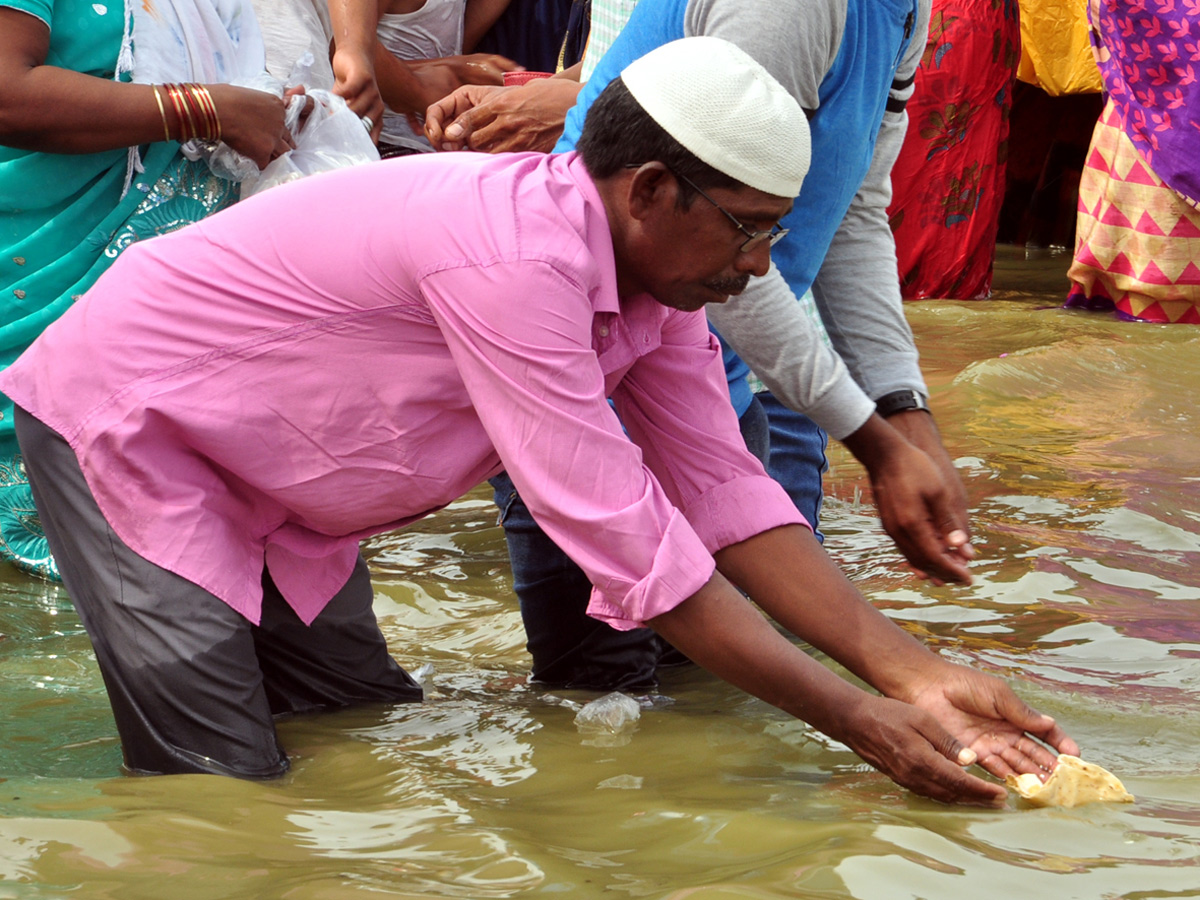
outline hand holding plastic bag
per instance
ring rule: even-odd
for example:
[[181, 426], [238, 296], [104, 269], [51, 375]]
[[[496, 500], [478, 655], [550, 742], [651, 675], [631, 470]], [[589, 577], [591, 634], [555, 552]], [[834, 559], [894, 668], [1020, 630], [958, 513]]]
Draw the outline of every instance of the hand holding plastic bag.
[[[266, 168], [245, 178], [242, 183], [242, 198], [247, 197], [268, 188], [320, 172], [379, 160], [379, 154], [363, 123], [342, 98], [328, 91], [315, 89], [291, 98], [287, 112], [287, 124], [295, 139], [296, 147], [268, 164]], [[314, 102], [306, 120], [301, 123], [301, 115], [309, 99]]]
[[[285, 109], [280, 99], [284, 97], [284, 85], [265, 72], [247, 77], [238, 77], [228, 84], [212, 85], [212, 93], [219, 97], [218, 113], [224, 112], [227, 121], [234, 112], [233, 119], [242, 119], [243, 125], [249, 113], [253, 128], [244, 132], [243, 137], [254, 132], [258, 141], [265, 139], [267, 148], [274, 147], [274, 152], [279, 152], [280, 147], [290, 143], [290, 123], [286, 122]], [[213, 173], [219, 177], [240, 183], [259, 174], [260, 166], [251, 155], [265, 162], [267, 149], [257, 142], [258, 153], [248, 150], [249, 144], [229, 137], [226, 141], [216, 142], [193, 140], [181, 144], [181, 153], [191, 161], [204, 159]], [[271, 113], [265, 113], [260, 109], [254, 112], [267, 95], [276, 99], [267, 103]], [[238, 106], [231, 105], [234, 99], [238, 100]], [[238, 89], [230, 96], [230, 89]]]

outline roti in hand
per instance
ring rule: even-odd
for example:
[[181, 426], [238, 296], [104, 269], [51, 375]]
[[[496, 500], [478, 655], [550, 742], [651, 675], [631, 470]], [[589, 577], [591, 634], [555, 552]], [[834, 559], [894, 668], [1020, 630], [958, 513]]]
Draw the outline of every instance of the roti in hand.
[[1042, 783], [1035, 774], [1006, 775], [1006, 784], [1030, 804], [1039, 807], [1057, 806], [1069, 808], [1096, 802], [1133, 802], [1135, 798], [1128, 792], [1117, 778], [1101, 766], [1085, 762], [1074, 756], [1063, 754], [1058, 757], [1058, 763], [1048, 780]]

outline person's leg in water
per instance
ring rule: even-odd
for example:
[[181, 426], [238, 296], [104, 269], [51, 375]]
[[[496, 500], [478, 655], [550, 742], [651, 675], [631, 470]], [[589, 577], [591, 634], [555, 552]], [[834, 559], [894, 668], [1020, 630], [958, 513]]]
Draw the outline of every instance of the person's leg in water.
[[265, 576], [262, 625], [255, 626], [210, 592], [140, 557], [114, 533], [97, 506], [71, 448], [57, 433], [19, 409], [16, 422], [38, 509], [67, 588], [92, 641], [114, 713], [128, 771], [147, 774], [213, 773], [248, 778], [272, 778], [287, 772], [288, 761], [275, 733], [274, 715], [359, 702], [420, 700], [421, 688], [390, 658], [371, 609], [373, 594], [363, 561], [310, 627], [304, 625]]
[[[532, 680], [555, 687], [601, 690], [647, 690], [657, 685], [656, 668], [687, 661], [648, 628], [621, 632], [585, 614], [592, 587], [582, 570], [538, 527], [505, 472], [491, 480], [509, 550], [514, 582], [527, 635], [527, 647], [533, 659]], [[766, 464], [769, 445], [767, 414], [756, 400], [739, 419], [747, 448]]]

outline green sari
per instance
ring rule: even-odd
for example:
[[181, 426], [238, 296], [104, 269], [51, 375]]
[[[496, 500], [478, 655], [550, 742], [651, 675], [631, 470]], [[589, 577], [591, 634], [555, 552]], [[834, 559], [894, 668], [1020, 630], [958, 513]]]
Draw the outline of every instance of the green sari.
[[[142, 172], [136, 172], [126, 191], [128, 151], [122, 148], [83, 156], [0, 148], [0, 366], [7, 367], [102, 274], [117, 256], [131, 243], [180, 228], [228, 205], [237, 199], [237, 186], [211, 175], [205, 163], [185, 160], [176, 142], [160, 142], [141, 148]], [[50, 44], [45, 64], [112, 80], [124, 29], [124, 0], [107, 0], [112, 5], [88, 0], [0, 0], [0, 5], [33, 15], [50, 26]], [[58, 573], [38, 520], [13, 429], [11, 401], [0, 394], [0, 555], [27, 571], [55, 579]]]

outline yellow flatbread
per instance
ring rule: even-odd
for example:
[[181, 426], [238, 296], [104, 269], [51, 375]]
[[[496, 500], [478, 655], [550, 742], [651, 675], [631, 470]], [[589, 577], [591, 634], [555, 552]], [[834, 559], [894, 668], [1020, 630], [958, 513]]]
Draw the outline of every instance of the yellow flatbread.
[[1035, 774], [1008, 775], [1005, 779], [1007, 785], [1018, 793], [1022, 799], [1035, 806], [1073, 807], [1095, 802], [1133, 802], [1135, 798], [1128, 792], [1117, 778], [1101, 766], [1085, 762], [1074, 756], [1063, 754], [1058, 756], [1058, 764], [1047, 781], [1043, 784]]

